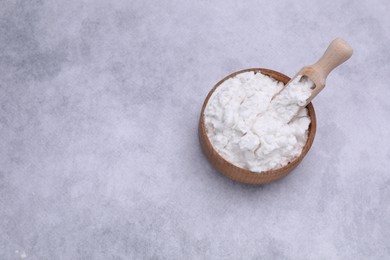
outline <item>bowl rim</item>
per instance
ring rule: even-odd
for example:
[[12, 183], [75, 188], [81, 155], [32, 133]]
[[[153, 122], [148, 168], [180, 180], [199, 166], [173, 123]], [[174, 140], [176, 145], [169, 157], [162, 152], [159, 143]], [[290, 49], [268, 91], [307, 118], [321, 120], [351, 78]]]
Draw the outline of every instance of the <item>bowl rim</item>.
[[302, 149], [301, 154], [291, 162], [284, 166], [279, 168], [261, 172], [254, 172], [237, 166], [224, 159], [214, 148], [211, 143], [207, 134], [205, 123], [204, 114], [205, 109], [210, 98], [216, 89], [226, 80], [242, 73], [249, 72], [262, 73], [286, 84], [291, 78], [277, 71], [263, 68], [250, 68], [231, 73], [218, 82], [211, 90], [204, 101], [201, 111], [199, 125], [199, 138], [203, 152], [206, 156], [211, 164], [224, 175], [238, 182], [249, 184], [260, 184], [269, 183], [279, 179], [285, 176], [295, 168], [304, 158], [312, 146], [316, 132], [316, 117], [314, 108], [311, 102], [306, 106], [308, 110], [311, 121], [308, 131], [308, 135], [306, 143]]

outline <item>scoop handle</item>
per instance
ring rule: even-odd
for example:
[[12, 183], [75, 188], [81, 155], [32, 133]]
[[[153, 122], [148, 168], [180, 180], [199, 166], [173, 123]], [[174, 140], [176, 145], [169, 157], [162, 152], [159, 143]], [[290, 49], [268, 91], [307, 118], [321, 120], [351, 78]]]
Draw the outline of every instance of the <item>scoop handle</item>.
[[325, 87], [326, 78], [332, 70], [347, 60], [352, 56], [353, 50], [351, 46], [347, 42], [340, 38], [336, 38], [336, 39], [332, 41], [321, 58], [317, 62], [312, 65], [302, 68], [298, 75], [302, 75], [306, 76], [314, 82], [315, 86], [312, 92], [312, 95], [308, 103]]

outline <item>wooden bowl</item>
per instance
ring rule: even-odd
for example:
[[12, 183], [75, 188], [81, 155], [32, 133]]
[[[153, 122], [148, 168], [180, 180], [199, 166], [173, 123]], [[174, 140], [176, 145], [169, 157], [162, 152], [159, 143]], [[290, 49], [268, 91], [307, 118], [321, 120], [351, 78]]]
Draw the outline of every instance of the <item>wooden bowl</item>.
[[285, 166], [274, 170], [265, 171], [260, 173], [253, 172], [243, 168], [238, 167], [227, 161], [214, 149], [208, 137], [206, 130], [204, 119], [204, 112], [207, 104], [211, 96], [217, 87], [221, 85], [224, 81], [237, 75], [238, 74], [252, 71], [256, 73], [260, 72], [286, 84], [291, 79], [283, 74], [272, 70], [260, 68], [255, 68], [253, 69], [247, 69], [236, 72], [229, 75], [217, 83], [207, 96], [204, 102], [201, 112], [199, 126], [199, 136], [200, 142], [203, 152], [206, 156], [211, 164], [221, 173], [231, 179], [246, 184], [266, 184], [277, 180], [285, 176], [295, 168], [300, 163], [311, 147], [316, 133], [316, 119], [313, 105], [310, 102], [307, 107], [311, 121], [308, 131], [308, 136], [307, 141], [299, 157], [289, 163]]

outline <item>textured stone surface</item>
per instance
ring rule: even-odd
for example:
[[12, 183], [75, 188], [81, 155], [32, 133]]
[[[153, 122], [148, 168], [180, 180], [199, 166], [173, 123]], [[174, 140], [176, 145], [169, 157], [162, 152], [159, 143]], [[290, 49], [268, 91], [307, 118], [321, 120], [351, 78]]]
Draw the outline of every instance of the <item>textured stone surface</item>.
[[[385, 259], [390, 257], [390, 62], [390, 20], [388, 13], [390, 2], [384, 1], [264, 1], [2, 1], [0, 5], [0, 259], [309, 259]], [[314, 62], [322, 53], [330, 41], [337, 36], [345, 38], [355, 49], [354, 56], [330, 75], [326, 89], [313, 101], [317, 112], [318, 130], [313, 147], [301, 165], [284, 180], [262, 187], [252, 187], [235, 183], [219, 175], [208, 163], [200, 151], [197, 136], [198, 117], [203, 100], [213, 85], [223, 77], [237, 70], [254, 67], [270, 68], [292, 76], [303, 66]]]

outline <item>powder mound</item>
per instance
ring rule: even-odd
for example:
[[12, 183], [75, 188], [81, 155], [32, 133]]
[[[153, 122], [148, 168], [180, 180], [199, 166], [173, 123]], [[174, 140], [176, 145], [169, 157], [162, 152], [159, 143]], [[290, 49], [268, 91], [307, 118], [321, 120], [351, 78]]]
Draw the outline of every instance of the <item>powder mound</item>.
[[[305, 77], [298, 76], [285, 87], [283, 83], [261, 73], [245, 72], [223, 82], [214, 92], [208, 102], [204, 113], [207, 135], [214, 148], [222, 157], [236, 166], [260, 173], [267, 170], [276, 169], [284, 166], [299, 156], [307, 140], [310, 118], [306, 108], [300, 109], [310, 95], [313, 83]], [[272, 99], [277, 92], [279, 94]]]

